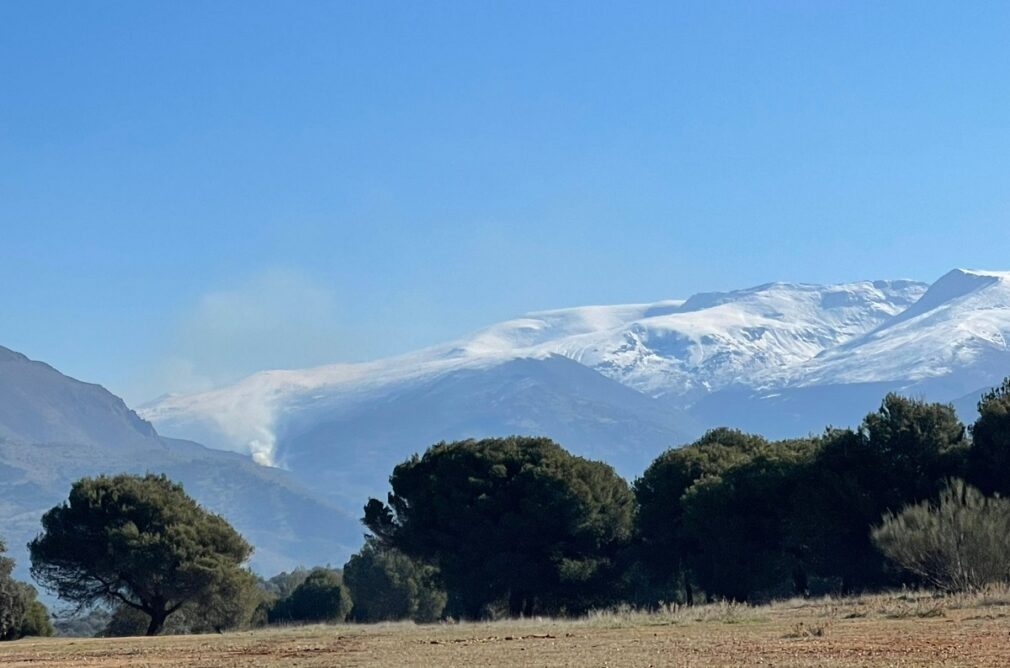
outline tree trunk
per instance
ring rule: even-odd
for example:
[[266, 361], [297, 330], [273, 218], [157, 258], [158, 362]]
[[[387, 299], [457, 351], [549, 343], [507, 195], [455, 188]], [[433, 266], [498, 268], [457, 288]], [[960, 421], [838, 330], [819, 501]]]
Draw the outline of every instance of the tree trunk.
[[809, 590], [808, 577], [806, 571], [801, 566], [797, 565], [793, 571], [792, 578], [793, 576], [794, 593], [805, 598], [809, 596]]
[[509, 617], [516, 618], [522, 614], [524, 598], [521, 592], [514, 589], [510, 591], [508, 604], [509, 608]]
[[151, 618], [146, 633], [147, 636], [154, 636], [161, 632], [168, 614], [163, 610], [159, 610], [157, 611], [147, 611]]

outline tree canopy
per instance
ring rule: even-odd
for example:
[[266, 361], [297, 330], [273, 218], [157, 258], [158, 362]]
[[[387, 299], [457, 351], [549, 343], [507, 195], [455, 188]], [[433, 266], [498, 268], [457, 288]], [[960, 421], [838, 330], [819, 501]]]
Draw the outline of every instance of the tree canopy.
[[191, 601], [206, 596], [216, 588], [240, 578], [241, 564], [250, 556], [251, 547], [222, 517], [207, 512], [185, 493], [182, 487], [163, 476], [117, 475], [83, 479], [73, 484], [67, 501], [45, 513], [42, 519], [43, 532], [29, 543], [33, 577], [51, 592], [84, 608], [99, 603], [127, 606], [143, 613], [150, 619], [145, 633], [152, 636], [161, 630], [167, 618]]
[[333, 569], [317, 568], [309, 572], [303, 581], [293, 589], [288, 596], [277, 601], [270, 612], [269, 618], [271, 622], [336, 622], [343, 621], [351, 609], [351, 600], [342, 582], [341, 574]]
[[1010, 497], [1010, 378], [1007, 378], [1000, 386], [986, 393], [978, 403], [979, 416], [971, 428], [972, 443], [968, 458], [969, 476], [971, 483], [987, 494], [998, 493]]
[[494, 606], [504, 606], [510, 614], [575, 612], [607, 599], [612, 593], [617, 553], [631, 537], [634, 500], [627, 484], [608, 465], [574, 456], [547, 438], [509, 437], [438, 444], [397, 466], [390, 479], [388, 506], [372, 498], [365, 509], [364, 523], [381, 543], [436, 566], [447, 592], [451, 614], [471, 618], [485, 617]]

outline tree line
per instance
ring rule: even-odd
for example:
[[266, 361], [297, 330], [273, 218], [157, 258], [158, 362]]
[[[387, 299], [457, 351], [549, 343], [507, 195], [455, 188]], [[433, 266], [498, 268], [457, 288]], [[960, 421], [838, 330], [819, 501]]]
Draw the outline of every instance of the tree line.
[[[423, 623], [445, 618], [478, 619], [509, 615], [573, 615], [621, 603], [642, 607], [720, 599], [759, 601], [782, 596], [857, 592], [913, 584], [960, 591], [1010, 579], [1010, 452], [1010, 379], [981, 398], [978, 419], [966, 429], [950, 406], [890, 395], [854, 429], [827, 429], [821, 435], [776, 441], [726, 428], [713, 429], [694, 442], [662, 453], [631, 485], [605, 463], [577, 457], [545, 437], [510, 437], [440, 443], [394, 467], [386, 502], [371, 498], [364, 509], [365, 545], [341, 568], [300, 569], [264, 580], [244, 566], [253, 549], [224, 519], [201, 508], [179, 485], [162, 476], [102, 476], [78, 480], [66, 501], [42, 516], [42, 531], [29, 545], [32, 577], [44, 588], [84, 610], [104, 610], [102, 632], [109, 635], [203, 632], [276, 623], [412, 619]], [[32, 587], [10, 580], [10, 559], [0, 559], [0, 638], [52, 632]]]
[[854, 429], [829, 428], [818, 436], [776, 441], [730, 429], [714, 429], [693, 443], [664, 452], [630, 486], [608, 465], [573, 456], [548, 439], [519, 437], [438, 444], [394, 468], [387, 501], [369, 500], [363, 520], [377, 543], [434, 566], [447, 594], [446, 615], [473, 619], [502, 614], [580, 614], [592, 608], [622, 603], [646, 607], [718, 599], [757, 601], [786, 596], [878, 590], [907, 584], [965, 588], [940, 571], [959, 561], [975, 576], [968, 584], [1010, 578], [1010, 511], [1002, 497], [1010, 494], [1010, 379], [981, 398], [978, 419], [966, 429], [951, 406], [890, 395]]

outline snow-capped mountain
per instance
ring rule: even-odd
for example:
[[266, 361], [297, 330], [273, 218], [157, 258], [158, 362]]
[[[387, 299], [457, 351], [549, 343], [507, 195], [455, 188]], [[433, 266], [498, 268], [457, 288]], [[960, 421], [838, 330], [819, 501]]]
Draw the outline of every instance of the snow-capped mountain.
[[1010, 374], [1010, 273], [954, 270], [931, 285], [905, 280], [861, 282], [828, 286], [782, 283], [645, 304], [582, 307], [534, 313], [486, 328], [457, 341], [374, 362], [258, 373], [232, 386], [194, 395], [164, 397], [140, 411], [164, 433], [187, 437], [216, 447], [252, 453], [259, 462], [282, 466], [353, 511], [366, 495], [380, 493], [393, 464], [439, 440], [513, 433], [547, 434], [575, 452], [610, 461], [625, 475], [634, 475], [662, 449], [684, 442], [711, 426], [730, 425], [784, 438], [857, 422], [890, 390], [971, 406], [979, 392]]
[[824, 353], [795, 368], [789, 376], [788, 383], [805, 386], [833, 383], [896, 382], [923, 386], [937, 384], [953, 395], [970, 391], [995, 382], [1010, 372], [1010, 272], [992, 272], [954, 270], [937, 280], [916, 303], [874, 329]]
[[[699, 397], [724, 388], [753, 382], [774, 385], [774, 377], [832, 348], [874, 330], [915, 303], [929, 286], [911, 281], [875, 281], [828, 286], [776, 283], [733, 292], [700, 294], [687, 299], [645, 304], [583, 307], [535, 313], [487, 328], [463, 339], [410, 354], [370, 363], [332, 365], [309, 370], [260, 372], [228, 388], [195, 395], [165, 397], [140, 412], [168, 433], [179, 433], [217, 447], [247, 451], [263, 463], [277, 463], [278, 435], [319, 420], [330, 420], [371, 401], [383, 400], [428, 381], [465, 370], [487, 372], [514, 359], [544, 360], [555, 355], [570, 359], [650, 398], [665, 398], [664, 405], [685, 408]], [[682, 432], [695, 432], [693, 424]]]

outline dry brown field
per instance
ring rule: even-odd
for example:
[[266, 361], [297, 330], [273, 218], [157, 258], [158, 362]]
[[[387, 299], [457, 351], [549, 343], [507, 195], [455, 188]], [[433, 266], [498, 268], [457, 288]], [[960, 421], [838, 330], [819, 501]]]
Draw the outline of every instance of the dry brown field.
[[1010, 666], [1010, 591], [994, 591], [983, 595], [939, 597], [912, 593], [841, 599], [792, 600], [754, 607], [731, 604], [713, 604], [647, 614], [628, 611], [605, 612], [576, 620], [537, 619], [434, 625], [395, 624], [311, 626], [229, 633], [223, 635], [109, 639], [28, 639], [0, 644], [0, 663], [4, 668], [75, 667], [205, 667], [459, 666], [771, 666]]

